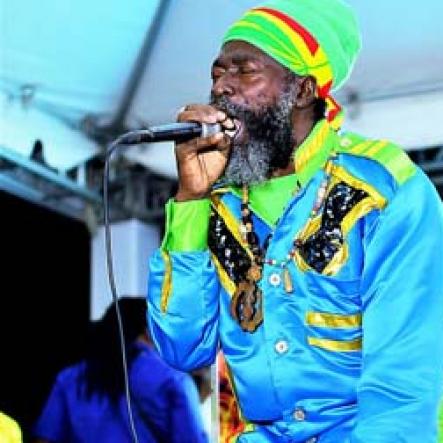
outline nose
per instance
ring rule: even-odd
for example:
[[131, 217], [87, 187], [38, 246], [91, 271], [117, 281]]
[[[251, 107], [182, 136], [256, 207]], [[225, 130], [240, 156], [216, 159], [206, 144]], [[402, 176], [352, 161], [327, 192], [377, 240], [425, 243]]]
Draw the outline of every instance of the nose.
[[225, 73], [221, 75], [213, 81], [212, 89], [212, 93], [216, 96], [230, 96], [234, 95], [235, 91], [235, 87], [232, 76], [229, 72], [225, 72]]

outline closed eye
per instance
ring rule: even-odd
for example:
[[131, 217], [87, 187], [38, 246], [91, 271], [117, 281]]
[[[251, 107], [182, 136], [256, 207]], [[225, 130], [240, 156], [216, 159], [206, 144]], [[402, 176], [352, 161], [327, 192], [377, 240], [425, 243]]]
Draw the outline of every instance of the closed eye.
[[222, 76], [226, 71], [226, 69], [225, 69], [220, 66], [213, 66], [211, 73], [211, 77], [214, 81], [215, 80]]
[[244, 75], [251, 74], [255, 74], [259, 72], [259, 70], [254, 67], [248, 66], [241, 66], [239, 69], [239, 73], [242, 74], [246, 74]]

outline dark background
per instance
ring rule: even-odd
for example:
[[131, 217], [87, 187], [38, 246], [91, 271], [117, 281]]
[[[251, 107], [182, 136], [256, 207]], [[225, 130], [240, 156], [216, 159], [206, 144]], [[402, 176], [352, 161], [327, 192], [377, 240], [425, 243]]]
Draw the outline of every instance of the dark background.
[[29, 432], [41, 409], [57, 373], [61, 368], [78, 360], [83, 352], [89, 318], [90, 296], [90, 236], [84, 224], [32, 204], [0, 191], [1, 225], [2, 240], [0, 246], [2, 261], [0, 304], [0, 410], [15, 419], [22, 428], [25, 442], [29, 441]]

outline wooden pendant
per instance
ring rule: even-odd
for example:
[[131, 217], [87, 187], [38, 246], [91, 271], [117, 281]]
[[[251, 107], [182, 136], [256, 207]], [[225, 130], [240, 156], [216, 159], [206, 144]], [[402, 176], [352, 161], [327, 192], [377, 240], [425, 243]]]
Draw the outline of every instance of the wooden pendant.
[[253, 263], [248, 270], [246, 276], [248, 281], [257, 282], [261, 279], [262, 275], [261, 269], [257, 264]]
[[230, 307], [231, 315], [239, 324], [242, 330], [253, 333], [263, 321], [262, 306], [262, 293], [253, 280], [244, 280], [239, 283], [235, 292], [232, 298]]

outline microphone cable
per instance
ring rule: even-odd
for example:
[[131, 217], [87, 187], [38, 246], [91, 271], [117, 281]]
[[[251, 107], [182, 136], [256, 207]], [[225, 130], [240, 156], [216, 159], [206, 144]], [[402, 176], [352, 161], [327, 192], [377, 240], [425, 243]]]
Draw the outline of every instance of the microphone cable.
[[120, 146], [128, 145], [152, 141], [156, 138], [159, 140], [170, 140], [183, 141], [188, 140], [200, 135], [205, 136], [220, 132], [221, 128], [220, 124], [215, 124], [177, 123], [149, 129], [132, 131], [121, 135], [109, 144], [106, 149], [104, 170], [103, 177], [103, 199], [104, 215], [105, 243], [108, 278], [117, 317], [123, 366], [125, 392], [129, 423], [132, 437], [134, 443], [139, 443], [137, 433], [135, 428], [129, 384], [124, 332], [118, 301], [118, 296], [115, 281], [112, 257], [112, 247], [110, 223], [108, 194], [109, 176], [109, 166], [111, 157], [115, 150]]
[[125, 392], [130, 431], [134, 443], [139, 443], [139, 441], [134, 422], [132, 404], [130, 390], [125, 344], [125, 339], [122, 319], [118, 302], [118, 297], [115, 280], [112, 257], [112, 247], [110, 223], [108, 194], [109, 174], [109, 169], [110, 159], [114, 151], [120, 144], [123, 135], [119, 137], [109, 144], [106, 150], [103, 178], [103, 198], [104, 216], [105, 238], [106, 260], [107, 264], [108, 278], [115, 307], [117, 317], [123, 367]]

